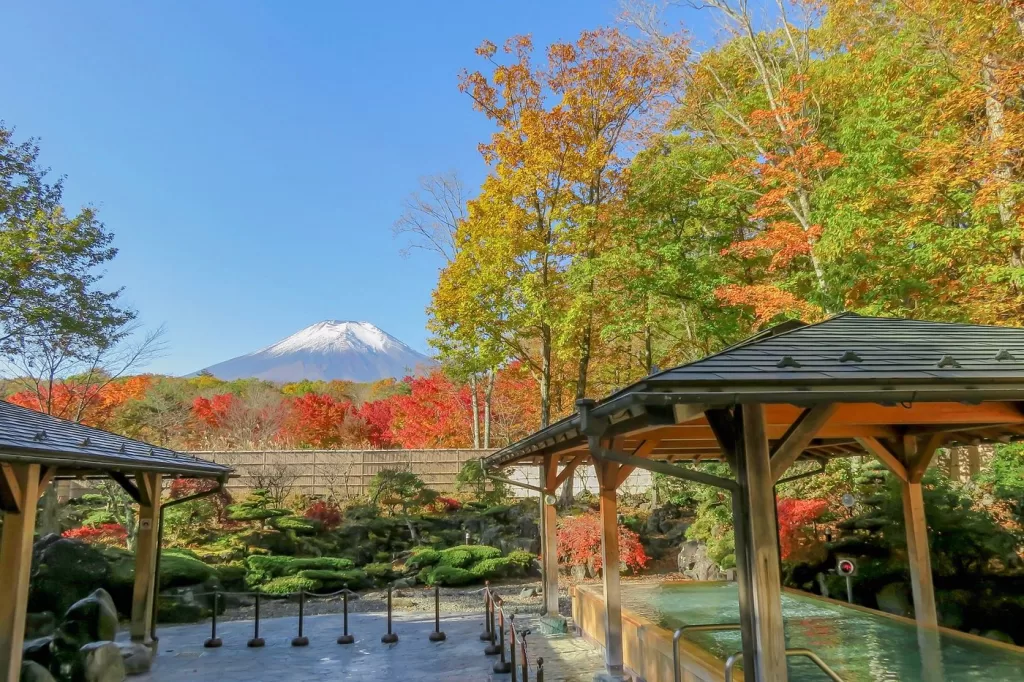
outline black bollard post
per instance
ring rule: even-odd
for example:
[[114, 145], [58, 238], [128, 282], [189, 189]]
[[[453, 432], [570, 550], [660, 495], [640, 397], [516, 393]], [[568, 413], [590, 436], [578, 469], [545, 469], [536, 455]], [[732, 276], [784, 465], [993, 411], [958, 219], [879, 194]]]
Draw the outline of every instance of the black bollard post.
[[542, 657], [537, 658], [537, 665], [536, 682], [544, 682], [544, 671], [543, 667], [544, 661]]
[[522, 668], [522, 682], [529, 682], [529, 676], [527, 646], [525, 637], [531, 631], [527, 630], [524, 630], [520, 637]]
[[392, 632], [392, 598], [393, 586], [389, 585], [387, 597], [387, 625], [388, 633], [381, 638], [382, 643], [389, 644], [397, 643], [399, 639], [397, 634]]
[[485, 587], [483, 591], [485, 608], [484, 617], [484, 629], [480, 636], [480, 641], [493, 642], [493, 606], [491, 602], [489, 586], [489, 581], [485, 581]]
[[355, 643], [354, 636], [348, 633], [348, 591], [346, 590], [343, 594], [343, 634], [337, 638], [337, 643], [343, 645]]
[[211, 637], [204, 642], [204, 648], [218, 648], [222, 646], [222, 640], [217, 637], [217, 612], [219, 604], [219, 592], [214, 592], [214, 598], [212, 618]]
[[309, 638], [303, 635], [304, 618], [305, 590], [300, 590], [298, 625], [298, 636], [291, 641], [291, 645], [295, 647], [303, 647], [309, 645]]
[[[507, 674], [511, 670], [505, 656], [505, 628], [503, 611], [499, 611], [499, 628], [498, 632], [499, 638], [499, 648], [500, 660], [494, 664], [492, 669], [495, 674]], [[500, 609], [500, 600], [496, 603], [495, 607]]]
[[510, 641], [510, 652], [509, 663], [511, 675], [511, 682], [517, 682], [516, 653], [516, 636], [514, 618], [514, 614], [510, 614], [510, 621], [509, 633]]
[[497, 642], [497, 632], [495, 628], [495, 615], [494, 602], [492, 598], [489, 616], [488, 627], [490, 635], [490, 640], [489, 644], [484, 651], [485, 655], [490, 656], [498, 655], [500, 651], [500, 647]]
[[446, 634], [440, 631], [439, 622], [439, 586], [435, 584], [435, 630], [429, 636], [429, 640], [432, 642], [440, 642], [446, 640]]
[[260, 618], [260, 594], [257, 590], [255, 594], [254, 635], [247, 643], [247, 646], [251, 648], [257, 648], [265, 646], [265, 640], [259, 636]]

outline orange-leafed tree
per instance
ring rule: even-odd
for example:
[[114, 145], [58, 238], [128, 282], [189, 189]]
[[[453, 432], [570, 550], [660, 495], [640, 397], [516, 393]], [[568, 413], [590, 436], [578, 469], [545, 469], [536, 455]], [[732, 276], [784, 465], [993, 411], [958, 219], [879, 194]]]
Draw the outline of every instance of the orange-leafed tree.
[[335, 448], [352, 445], [353, 435], [353, 420], [358, 420], [351, 402], [336, 399], [324, 394], [308, 393], [292, 400], [289, 404], [289, 414], [283, 430], [287, 437], [302, 445], [317, 448]]

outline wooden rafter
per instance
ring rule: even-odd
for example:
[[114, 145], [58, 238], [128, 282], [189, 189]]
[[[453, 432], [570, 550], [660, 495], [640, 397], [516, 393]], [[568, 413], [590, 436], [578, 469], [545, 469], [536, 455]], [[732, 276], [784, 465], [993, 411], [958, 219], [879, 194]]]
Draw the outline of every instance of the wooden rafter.
[[586, 459], [589, 454], [586, 450], [577, 454], [557, 475], [554, 480], [554, 484], [550, 490], [555, 490], [567, 480], [575, 471], [578, 466]]
[[903, 461], [887, 446], [875, 438], [866, 437], [857, 439], [858, 442], [865, 450], [874, 455], [880, 460], [899, 478], [906, 483], [909, 480], [907, 470]]
[[835, 412], [838, 407], [834, 404], [820, 404], [805, 410], [795, 421], [771, 454], [770, 467], [773, 482], [779, 480], [782, 476], [804, 451], [821, 428]]

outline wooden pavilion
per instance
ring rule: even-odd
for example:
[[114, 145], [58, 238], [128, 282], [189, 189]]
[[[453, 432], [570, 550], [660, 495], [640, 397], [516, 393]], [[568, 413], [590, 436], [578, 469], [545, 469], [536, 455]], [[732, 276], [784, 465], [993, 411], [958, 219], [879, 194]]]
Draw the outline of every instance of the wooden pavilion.
[[[618, 566], [616, 490], [636, 467], [722, 488], [732, 494], [745, 680], [784, 682], [787, 678], [774, 488], [796, 461], [823, 464], [830, 458], [863, 455], [879, 458], [901, 481], [915, 617], [921, 633], [936, 633], [937, 619], [921, 480], [938, 447], [1010, 441], [1024, 436], [1024, 329], [866, 317], [845, 313], [816, 324], [786, 323], [762, 332], [715, 355], [650, 376], [597, 402], [578, 400], [578, 412], [486, 458], [485, 469], [539, 464], [543, 489], [552, 494], [581, 464], [593, 464], [599, 481], [603, 566]], [[604, 571], [606, 667], [612, 675], [624, 670], [619, 573]], [[543, 545], [546, 608], [557, 614], [556, 509], [545, 504]], [[720, 460], [729, 463], [732, 478], [714, 476], [685, 464]]]
[[145, 641], [152, 619], [156, 594], [162, 483], [164, 479], [181, 477], [211, 479], [224, 483], [231, 470], [227, 467], [73, 422], [53, 417], [0, 401], [0, 507], [4, 512], [0, 558], [0, 680], [16, 681], [20, 674], [37, 505], [40, 495], [54, 479], [111, 477], [139, 504], [139, 520], [136, 547], [135, 577], [130, 628], [133, 641]]

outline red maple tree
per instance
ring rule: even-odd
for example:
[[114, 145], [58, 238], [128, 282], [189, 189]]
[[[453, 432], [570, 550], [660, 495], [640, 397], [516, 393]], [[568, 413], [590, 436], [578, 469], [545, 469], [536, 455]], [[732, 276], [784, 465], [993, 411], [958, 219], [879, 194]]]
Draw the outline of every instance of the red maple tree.
[[815, 537], [806, 528], [828, 508], [828, 500], [820, 499], [806, 499], [784, 498], [778, 501], [778, 517], [781, 558], [786, 560], [792, 557], [794, 553], [813, 542]]
[[397, 442], [401, 447], [409, 449], [424, 448], [461, 448], [470, 447], [472, 406], [468, 386], [455, 384], [438, 369], [428, 375], [420, 377], [406, 377], [405, 382], [410, 388], [409, 395], [397, 395], [392, 397], [393, 413], [391, 428]]

